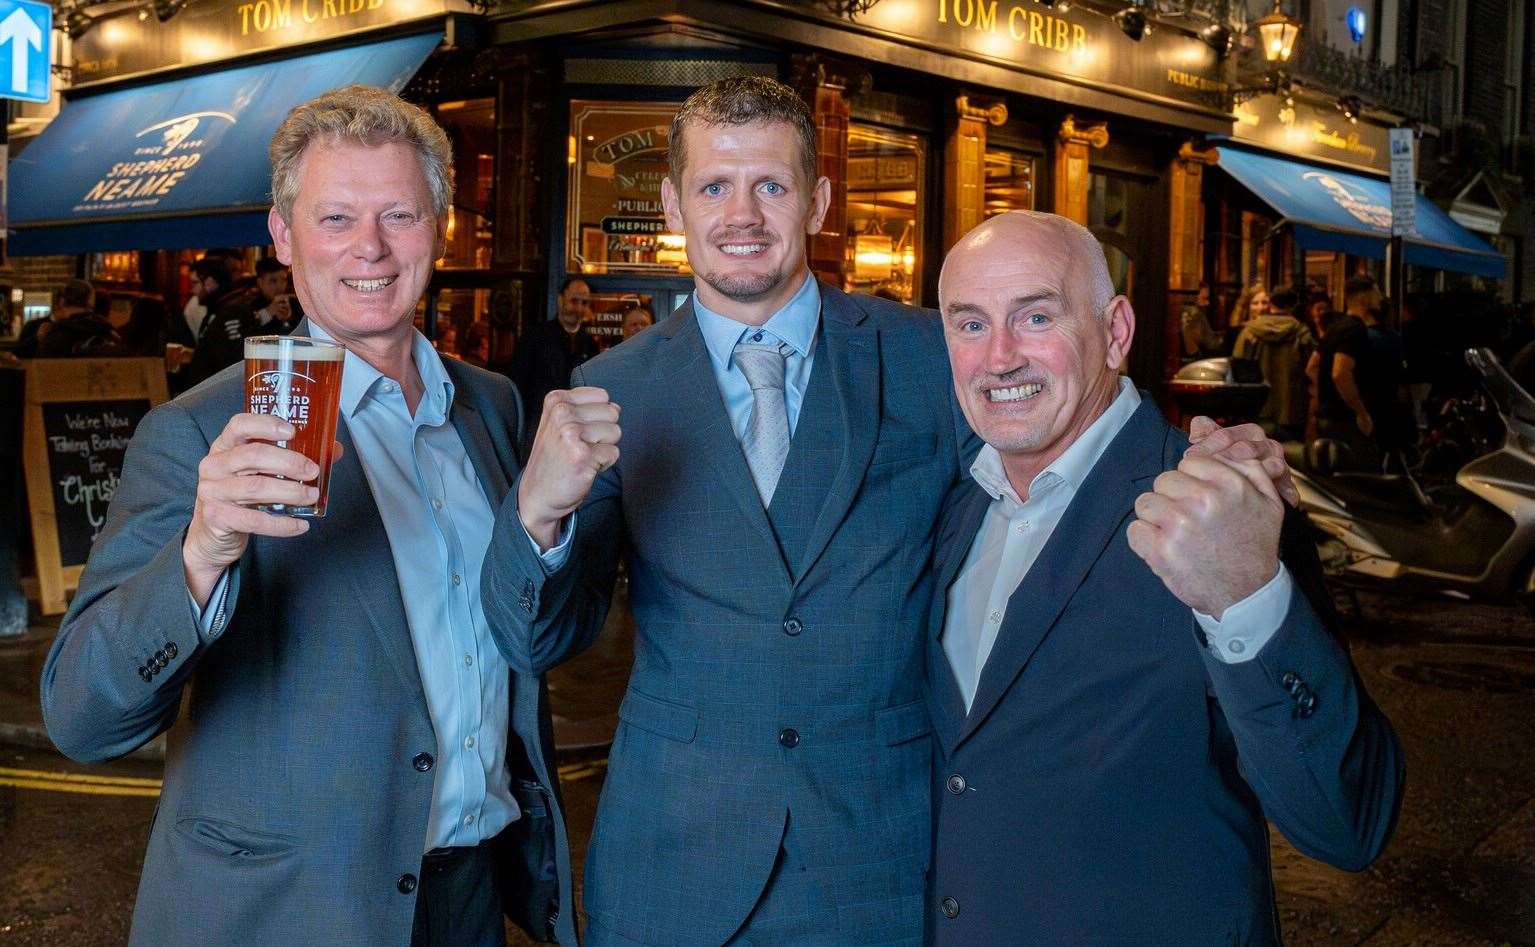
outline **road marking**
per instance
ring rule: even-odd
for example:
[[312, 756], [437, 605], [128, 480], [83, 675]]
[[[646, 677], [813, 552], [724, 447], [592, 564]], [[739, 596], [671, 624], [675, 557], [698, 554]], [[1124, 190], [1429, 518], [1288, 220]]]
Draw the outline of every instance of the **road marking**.
[[[158, 779], [30, 770], [0, 767], [0, 787], [81, 794], [144, 797], [154, 797], [160, 794], [163, 782]], [[604, 773], [607, 767], [607, 759], [567, 764], [558, 768], [559, 778], [565, 782], [576, 782]]]

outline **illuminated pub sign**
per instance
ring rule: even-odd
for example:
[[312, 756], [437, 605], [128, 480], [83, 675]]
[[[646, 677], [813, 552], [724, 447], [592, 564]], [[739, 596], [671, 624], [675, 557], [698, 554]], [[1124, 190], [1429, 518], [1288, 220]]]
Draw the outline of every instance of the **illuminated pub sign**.
[[1296, 98], [1288, 106], [1280, 96], [1263, 95], [1237, 106], [1234, 137], [1290, 156], [1318, 158], [1384, 174], [1390, 171], [1387, 127], [1364, 122], [1352, 123], [1332, 104], [1314, 105]]
[[1129, 39], [1109, 17], [1074, 7], [1064, 12], [1037, 0], [884, 0], [857, 16], [857, 23], [905, 38], [923, 40], [1005, 65], [1141, 91], [1153, 97], [1175, 100], [1207, 108], [1220, 107], [1220, 94], [1229, 88], [1214, 50], [1193, 34], [1162, 24], [1139, 42]]
[[101, 16], [91, 29], [73, 42], [75, 84], [86, 83], [170, 67], [217, 61], [261, 50], [284, 48], [354, 32], [471, 10], [465, 0], [189, 0], [178, 13], [162, 24], [152, 16], [141, 22], [136, 7], [126, 6], [119, 11]]
[[669, 274], [687, 272], [682, 236], [668, 232], [661, 204], [660, 185], [668, 170], [669, 125], [679, 106], [673, 103], [603, 102], [573, 100], [571, 104], [568, 156], [571, 180], [567, 218], [567, 270], [575, 274], [636, 273]]

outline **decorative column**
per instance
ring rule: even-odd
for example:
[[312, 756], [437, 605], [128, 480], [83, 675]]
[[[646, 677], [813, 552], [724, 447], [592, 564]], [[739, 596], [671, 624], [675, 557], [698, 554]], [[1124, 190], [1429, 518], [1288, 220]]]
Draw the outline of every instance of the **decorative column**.
[[1184, 142], [1172, 164], [1170, 179], [1170, 239], [1169, 290], [1195, 290], [1203, 275], [1203, 226], [1202, 179], [1204, 168], [1215, 164], [1217, 155], [1213, 148], [1203, 152], [1195, 150], [1191, 143]]
[[946, 252], [965, 234], [984, 220], [986, 131], [988, 125], [1002, 126], [1009, 117], [1005, 103], [999, 100], [986, 100], [961, 93], [955, 100], [955, 122], [945, 147], [945, 169], [943, 231], [943, 245]]
[[830, 204], [819, 233], [811, 238], [808, 250], [810, 268], [819, 279], [841, 288], [844, 284], [847, 262], [847, 170], [850, 109], [847, 96], [861, 90], [870, 79], [867, 70], [860, 66], [815, 55], [796, 57], [793, 65], [795, 86], [810, 105], [817, 132], [818, 174], [829, 179], [831, 186]]
[[1084, 225], [1088, 223], [1087, 208], [1089, 179], [1089, 146], [1101, 149], [1108, 144], [1109, 135], [1106, 123], [1077, 123], [1072, 115], [1067, 115], [1058, 131], [1054, 164], [1054, 212]]

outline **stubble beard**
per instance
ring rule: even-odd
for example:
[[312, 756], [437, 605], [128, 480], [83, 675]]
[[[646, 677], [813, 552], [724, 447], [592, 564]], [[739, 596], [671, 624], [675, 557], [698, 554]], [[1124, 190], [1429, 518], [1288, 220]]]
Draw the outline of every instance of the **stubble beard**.
[[704, 281], [722, 295], [734, 301], [743, 303], [754, 302], [768, 295], [779, 287], [784, 281], [784, 275], [776, 271], [764, 274], [721, 274], [714, 272], [702, 274]]

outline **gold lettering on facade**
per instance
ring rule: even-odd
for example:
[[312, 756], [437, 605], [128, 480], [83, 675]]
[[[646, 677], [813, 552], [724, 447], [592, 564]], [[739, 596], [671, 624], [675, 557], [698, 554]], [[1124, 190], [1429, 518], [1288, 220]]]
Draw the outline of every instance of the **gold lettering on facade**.
[[[1063, 53], [1080, 53], [1085, 51], [1087, 36], [1085, 27], [1055, 16], [1028, 9], [1028, 5], [1013, 3], [1008, 6], [1005, 21], [1008, 34], [1013, 41]], [[937, 24], [952, 23], [960, 27], [988, 34], [998, 33], [998, 0], [937, 0]]]

